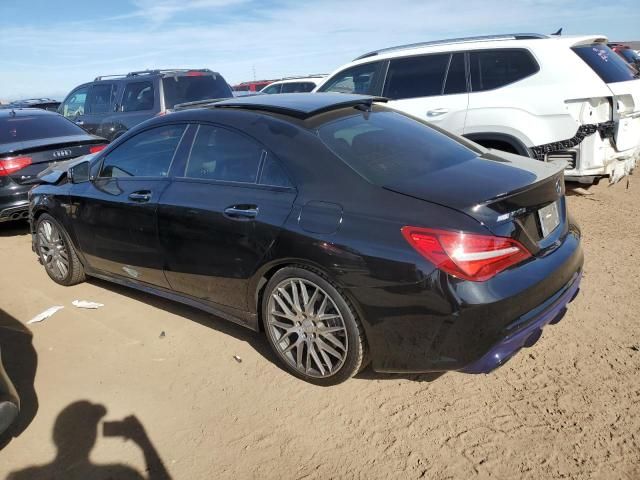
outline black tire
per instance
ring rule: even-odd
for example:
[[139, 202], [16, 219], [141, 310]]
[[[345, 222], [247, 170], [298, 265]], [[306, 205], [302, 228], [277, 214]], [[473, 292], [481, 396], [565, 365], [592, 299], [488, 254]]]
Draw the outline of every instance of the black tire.
[[[69, 286], [83, 282], [86, 278], [83, 266], [79, 259], [75, 249], [64, 227], [54, 218], [51, 215], [44, 213], [37, 219], [36, 226], [36, 250], [40, 260], [50, 278], [60, 285]], [[67, 264], [66, 272], [53, 264], [53, 260], [45, 252], [50, 251], [54, 240], [57, 246], [61, 246], [58, 252], [66, 252], [66, 259], [62, 258], [63, 253], [58, 253], [60, 260], [65, 260]], [[51, 238], [52, 242], [48, 242], [41, 229], [45, 229], [47, 223], [51, 225], [54, 238]]]
[[[295, 376], [310, 383], [321, 386], [331, 386], [344, 382], [360, 371], [367, 356], [367, 347], [364, 331], [355, 310], [345, 295], [323, 274], [305, 267], [285, 267], [274, 274], [265, 287], [261, 307], [263, 324], [268, 341], [281, 365]], [[283, 286], [291, 283], [303, 284], [307, 297], [311, 297], [309, 302], [311, 314], [307, 317], [302, 311], [294, 314], [303, 316], [301, 322], [296, 322], [279, 314], [274, 317], [272, 310], [278, 302], [272, 297], [276, 291], [279, 298], [284, 299], [281, 293]], [[294, 354], [299, 349], [305, 353], [307, 365], [296, 368]], [[316, 369], [315, 375], [308, 367], [308, 363], [317, 365], [321, 364], [329, 371], [325, 373]], [[332, 341], [340, 339], [345, 348], [334, 348], [336, 344], [331, 344], [325, 336], [332, 336]], [[325, 304], [331, 313], [315, 316], [320, 313], [325, 296], [329, 298]], [[291, 322], [291, 326], [288, 330], [272, 324], [275, 319], [278, 323]], [[314, 286], [318, 288], [320, 296], [314, 305], [315, 294], [309, 293]], [[297, 286], [303, 309], [305, 309], [301, 287]], [[340, 357], [330, 355], [331, 349], [344, 354]], [[309, 357], [309, 348], [315, 353], [316, 359]], [[287, 347], [294, 348], [287, 358]], [[329, 330], [340, 330], [333, 333], [324, 332]], [[322, 317], [340, 317], [328, 320]], [[294, 306], [290, 303], [284, 302], [289, 306]], [[297, 331], [289, 333], [290, 329]], [[276, 338], [280, 334], [280, 339]]]

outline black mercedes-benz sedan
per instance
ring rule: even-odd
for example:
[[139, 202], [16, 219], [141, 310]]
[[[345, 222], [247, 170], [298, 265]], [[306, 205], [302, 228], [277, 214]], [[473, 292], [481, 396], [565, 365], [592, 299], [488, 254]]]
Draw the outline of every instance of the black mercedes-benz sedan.
[[73, 123], [57, 113], [35, 108], [0, 109], [0, 222], [28, 218], [28, 201], [27, 194], [38, 174], [50, 165], [55, 163], [98, 151], [106, 146], [107, 141], [103, 138], [88, 134]]
[[484, 148], [384, 106], [384, 99], [344, 94], [287, 94], [230, 99], [186, 109], [144, 122], [91, 158], [42, 173], [48, 183], [31, 190], [30, 214], [34, 249], [51, 279], [70, 286], [92, 275], [192, 305], [256, 330], [262, 330], [283, 366], [296, 376], [318, 385], [332, 385], [348, 379], [370, 362], [374, 370], [384, 372], [422, 372], [457, 370], [471, 373], [488, 372], [505, 362], [520, 349], [536, 342], [546, 324], [558, 322], [578, 291], [583, 261], [579, 229], [566, 210], [562, 170], [558, 166]]

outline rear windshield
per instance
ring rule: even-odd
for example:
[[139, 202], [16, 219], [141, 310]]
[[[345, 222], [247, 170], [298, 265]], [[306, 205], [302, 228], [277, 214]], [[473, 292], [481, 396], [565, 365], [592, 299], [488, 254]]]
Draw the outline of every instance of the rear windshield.
[[58, 115], [44, 115], [40, 114], [30, 115], [19, 114], [14, 117], [10, 116], [0, 118], [0, 144], [26, 141], [65, 136], [87, 134], [82, 129], [63, 117]]
[[211, 99], [228, 98], [233, 96], [230, 88], [224, 79], [218, 75], [214, 76], [210, 75], [194, 76], [182, 75], [180, 76], [166, 77], [162, 79], [165, 99], [165, 108], [170, 109], [177, 104], [202, 100]]
[[632, 67], [628, 64], [617, 54], [606, 45], [602, 44], [593, 44], [573, 47], [573, 51], [594, 70], [597, 75], [606, 83], [612, 83], [626, 81], [638, 78]]
[[371, 183], [381, 186], [393, 184], [400, 180], [419, 177], [466, 161], [476, 157], [477, 153], [451, 138], [426, 125], [398, 113], [387, 111], [358, 114], [325, 124], [318, 129], [318, 134], [323, 143], [354, 170]]

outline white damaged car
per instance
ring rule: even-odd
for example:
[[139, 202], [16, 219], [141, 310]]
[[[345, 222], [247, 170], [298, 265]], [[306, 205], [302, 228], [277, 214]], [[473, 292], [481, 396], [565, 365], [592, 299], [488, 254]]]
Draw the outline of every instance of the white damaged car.
[[454, 133], [464, 136], [488, 148], [494, 148], [565, 165], [565, 179], [588, 183], [605, 176], [614, 182], [633, 170], [640, 156], [640, 80], [637, 73], [607, 46], [607, 38], [603, 36], [563, 36], [532, 34], [510, 34], [436, 41], [383, 49], [365, 54], [331, 74], [315, 91], [354, 93], [385, 96], [390, 99], [389, 106], [431, 122]]

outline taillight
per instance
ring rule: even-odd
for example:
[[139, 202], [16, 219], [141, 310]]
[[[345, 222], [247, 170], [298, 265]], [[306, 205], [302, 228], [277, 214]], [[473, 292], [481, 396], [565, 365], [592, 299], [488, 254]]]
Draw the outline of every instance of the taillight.
[[27, 156], [21, 156], [19, 157], [0, 159], [0, 176], [7, 176], [20, 170], [26, 167], [32, 163], [32, 158]]
[[194, 71], [188, 71], [186, 74], [186, 76], [190, 77], [194, 77], [205, 76], [208, 74], [204, 72]]
[[89, 151], [91, 154], [99, 152], [105, 149], [108, 146], [105, 144], [101, 145], [97, 145], [90, 147]]
[[510, 238], [473, 234], [462, 232], [406, 226], [401, 229], [403, 235], [410, 245], [438, 268], [458, 278], [474, 281], [486, 281], [502, 271], [528, 258], [532, 255], [518, 242]]

